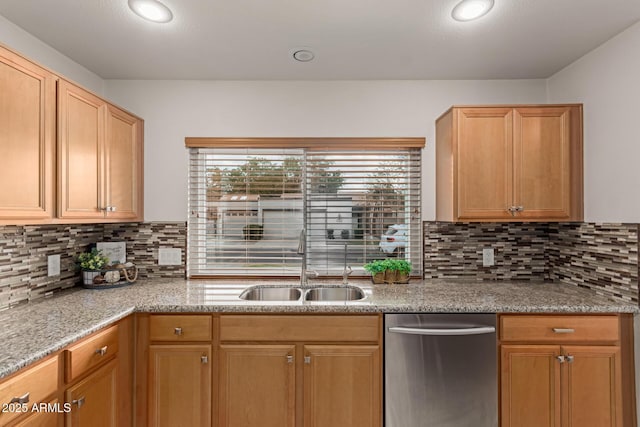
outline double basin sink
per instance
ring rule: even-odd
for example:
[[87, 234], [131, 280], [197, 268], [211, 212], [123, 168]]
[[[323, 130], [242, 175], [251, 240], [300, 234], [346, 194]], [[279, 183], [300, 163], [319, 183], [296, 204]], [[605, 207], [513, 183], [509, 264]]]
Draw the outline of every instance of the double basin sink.
[[240, 296], [240, 299], [254, 301], [297, 301], [302, 299], [304, 301], [327, 302], [358, 301], [364, 299], [366, 295], [362, 289], [358, 287], [348, 285], [339, 287], [333, 286], [316, 286], [304, 289], [295, 287], [283, 286], [271, 286], [267, 287], [261, 286], [253, 286], [246, 289]]

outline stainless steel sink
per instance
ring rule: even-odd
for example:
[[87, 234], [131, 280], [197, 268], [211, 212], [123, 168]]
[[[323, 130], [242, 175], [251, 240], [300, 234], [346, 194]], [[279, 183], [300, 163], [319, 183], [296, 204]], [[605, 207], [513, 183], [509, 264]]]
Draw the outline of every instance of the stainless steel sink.
[[242, 292], [240, 298], [245, 300], [260, 301], [294, 301], [299, 300], [302, 294], [301, 289], [289, 287], [281, 286], [283, 287], [251, 287]]
[[307, 301], [357, 301], [365, 298], [365, 294], [363, 290], [354, 286], [344, 286], [340, 287], [317, 287], [307, 290], [304, 299]]

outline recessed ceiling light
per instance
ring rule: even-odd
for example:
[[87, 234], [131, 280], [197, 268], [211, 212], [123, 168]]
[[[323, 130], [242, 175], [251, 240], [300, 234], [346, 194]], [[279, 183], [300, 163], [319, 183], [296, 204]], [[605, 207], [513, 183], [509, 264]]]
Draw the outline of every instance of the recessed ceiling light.
[[295, 50], [292, 55], [295, 60], [301, 62], [309, 62], [313, 60], [315, 56], [313, 52], [307, 49], [298, 49], [300, 50]]
[[480, 18], [489, 12], [494, 5], [494, 0], [463, 0], [455, 6], [452, 12], [452, 16], [455, 20], [462, 21], [469, 21]]
[[171, 11], [168, 7], [156, 0], [128, 0], [128, 5], [132, 11], [141, 17], [147, 20], [158, 23], [167, 23], [173, 19], [173, 15]]

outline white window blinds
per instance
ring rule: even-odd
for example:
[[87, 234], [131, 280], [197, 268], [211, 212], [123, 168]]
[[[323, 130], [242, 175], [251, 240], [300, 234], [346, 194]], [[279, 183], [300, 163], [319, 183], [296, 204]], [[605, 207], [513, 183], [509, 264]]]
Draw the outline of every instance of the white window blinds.
[[307, 148], [190, 148], [188, 248], [188, 273], [190, 277], [223, 275], [296, 276], [300, 274], [302, 257], [299, 253], [299, 239], [302, 229], [306, 229], [306, 251], [307, 267], [323, 275], [341, 275], [345, 262], [352, 267], [355, 274], [365, 274], [361, 265], [372, 260], [394, 256], [411, 260], [414, 269], [412, 274], [421, 275], [420, 149], [368, 151], [315, 150]]

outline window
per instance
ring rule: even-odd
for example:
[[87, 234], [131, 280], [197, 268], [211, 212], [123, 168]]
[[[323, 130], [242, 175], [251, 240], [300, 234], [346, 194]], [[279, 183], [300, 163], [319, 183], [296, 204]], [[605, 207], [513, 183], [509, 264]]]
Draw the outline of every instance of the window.
[[416, 275], [421, 275], [422, 249], [420, 207], [420, 148], [375, 147], [368, 144], [366, 150], [352, 144], [313, 144], [307, 139], [287, 141], [286, 148], [263, 147], [237, 148], [215, 142], [223, 147], [203, 147], [200, 141], [190, 148], [188, 273], [190, 277], [224, 275], [281, 276], [298, 276], [301, 270], [300, 239], [302, 229], [306, 230], [306, 260], [308, 269], [315, 270], [321, 275], [340, 275], [346, 263], [352, 267], [355, 275], [365, 275], [362, 265], [371, 260], [394, 256], [411, 260]]

